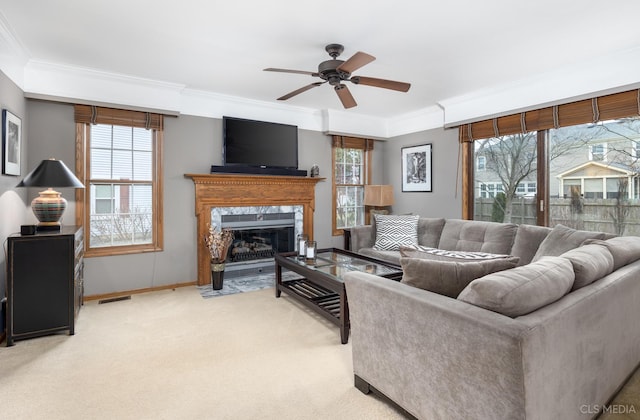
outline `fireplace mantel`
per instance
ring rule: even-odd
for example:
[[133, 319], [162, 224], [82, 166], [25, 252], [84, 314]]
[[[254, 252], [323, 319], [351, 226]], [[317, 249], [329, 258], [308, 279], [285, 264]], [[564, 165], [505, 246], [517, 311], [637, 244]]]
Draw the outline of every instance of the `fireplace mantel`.
[[303, 205], [303, 231], [313, 239], [313, 221], [315, 206], [315, 187], [316, 183], [326, 178], [318, 178], [287, 176], [224, 174], [185, 174], [185, 177], [193, 179], [195, 187], [195, 214], [197, 221], [198, 285], [207, 285], [210, 281], [210, 266], [208, 253], [202, 239], [208, 230], [207, 226], [211, 219], [211, 208], [218, 207], [266, 206], [285, 205]]

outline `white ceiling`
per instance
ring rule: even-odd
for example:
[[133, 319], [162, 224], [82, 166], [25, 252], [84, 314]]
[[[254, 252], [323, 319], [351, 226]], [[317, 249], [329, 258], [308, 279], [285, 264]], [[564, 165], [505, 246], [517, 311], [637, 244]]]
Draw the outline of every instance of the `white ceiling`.
[[[29, 61], [83, 68], [182, 85], [186, 88], [272, 103], [281, 95], [320, 79], [305, 75], [263, 72], [266, 67], [316, 71], [319, 62], [330, 59], [323, 47], [330, 43], [341, 43], [346, 47], [341, 59], [346, 59], [358, 51], [365, 51], [378, 59], [353, 73], [357, 75], [411, 82], [411, 89], [406, 93], [365, 86], [348, 85], [359, 106], [348, 112], [387, 118], [409, 113], [435, 105], [441, 106], [458, 97], [553, 75], [563, 68], [582, 68], [569, 77], [581, 78], [581, 70], [588, 72], [591, 63], [606, 59], [613, 53], [636, 50], [640, 45], [640, 2], [636, 0], [573, 0], [457, 0], [439, 1], [365, 0], [312, 2], [300, 0], [245, 1], [193, 0], [121, 0], [99, 1], [75, 0], [0, 0], [0, 11], [6, 31]], [[301, 94], [287, 101], [291, 106], [323, 110], [344, 110], [333, 89], [327, 84]], [[610, 64], [611, 73], [615, 74], [615, 63]]]

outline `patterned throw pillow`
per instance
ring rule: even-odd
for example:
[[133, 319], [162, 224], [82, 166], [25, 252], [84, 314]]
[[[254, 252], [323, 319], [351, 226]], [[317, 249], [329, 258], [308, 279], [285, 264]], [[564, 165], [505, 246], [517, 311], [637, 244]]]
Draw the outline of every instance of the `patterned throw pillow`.
[[376, 240], [373, 248], [377, 250], [399, 250], [401, 246], [418, 246], [418, 240], [417, 230], [419, 215], [379, 215], [375, 215], [376, 229]]

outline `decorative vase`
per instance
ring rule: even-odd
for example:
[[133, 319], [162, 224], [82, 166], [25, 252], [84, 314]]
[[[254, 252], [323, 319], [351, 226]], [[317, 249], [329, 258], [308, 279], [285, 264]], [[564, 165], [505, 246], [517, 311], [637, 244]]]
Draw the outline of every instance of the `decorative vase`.
[[216, 262], [211, 262], [211, 281], [213, 290], [221, 290], [223, 287], [223, 283], [225, 264]]

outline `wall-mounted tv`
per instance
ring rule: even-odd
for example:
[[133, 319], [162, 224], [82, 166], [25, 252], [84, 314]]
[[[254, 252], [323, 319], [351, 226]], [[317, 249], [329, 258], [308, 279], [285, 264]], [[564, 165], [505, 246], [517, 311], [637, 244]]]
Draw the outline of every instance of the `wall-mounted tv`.
[[298, 126], [229, 117], [223, 116], [223, 160], [225, 166], [235, 165], [252, 167], [298, 169]]

